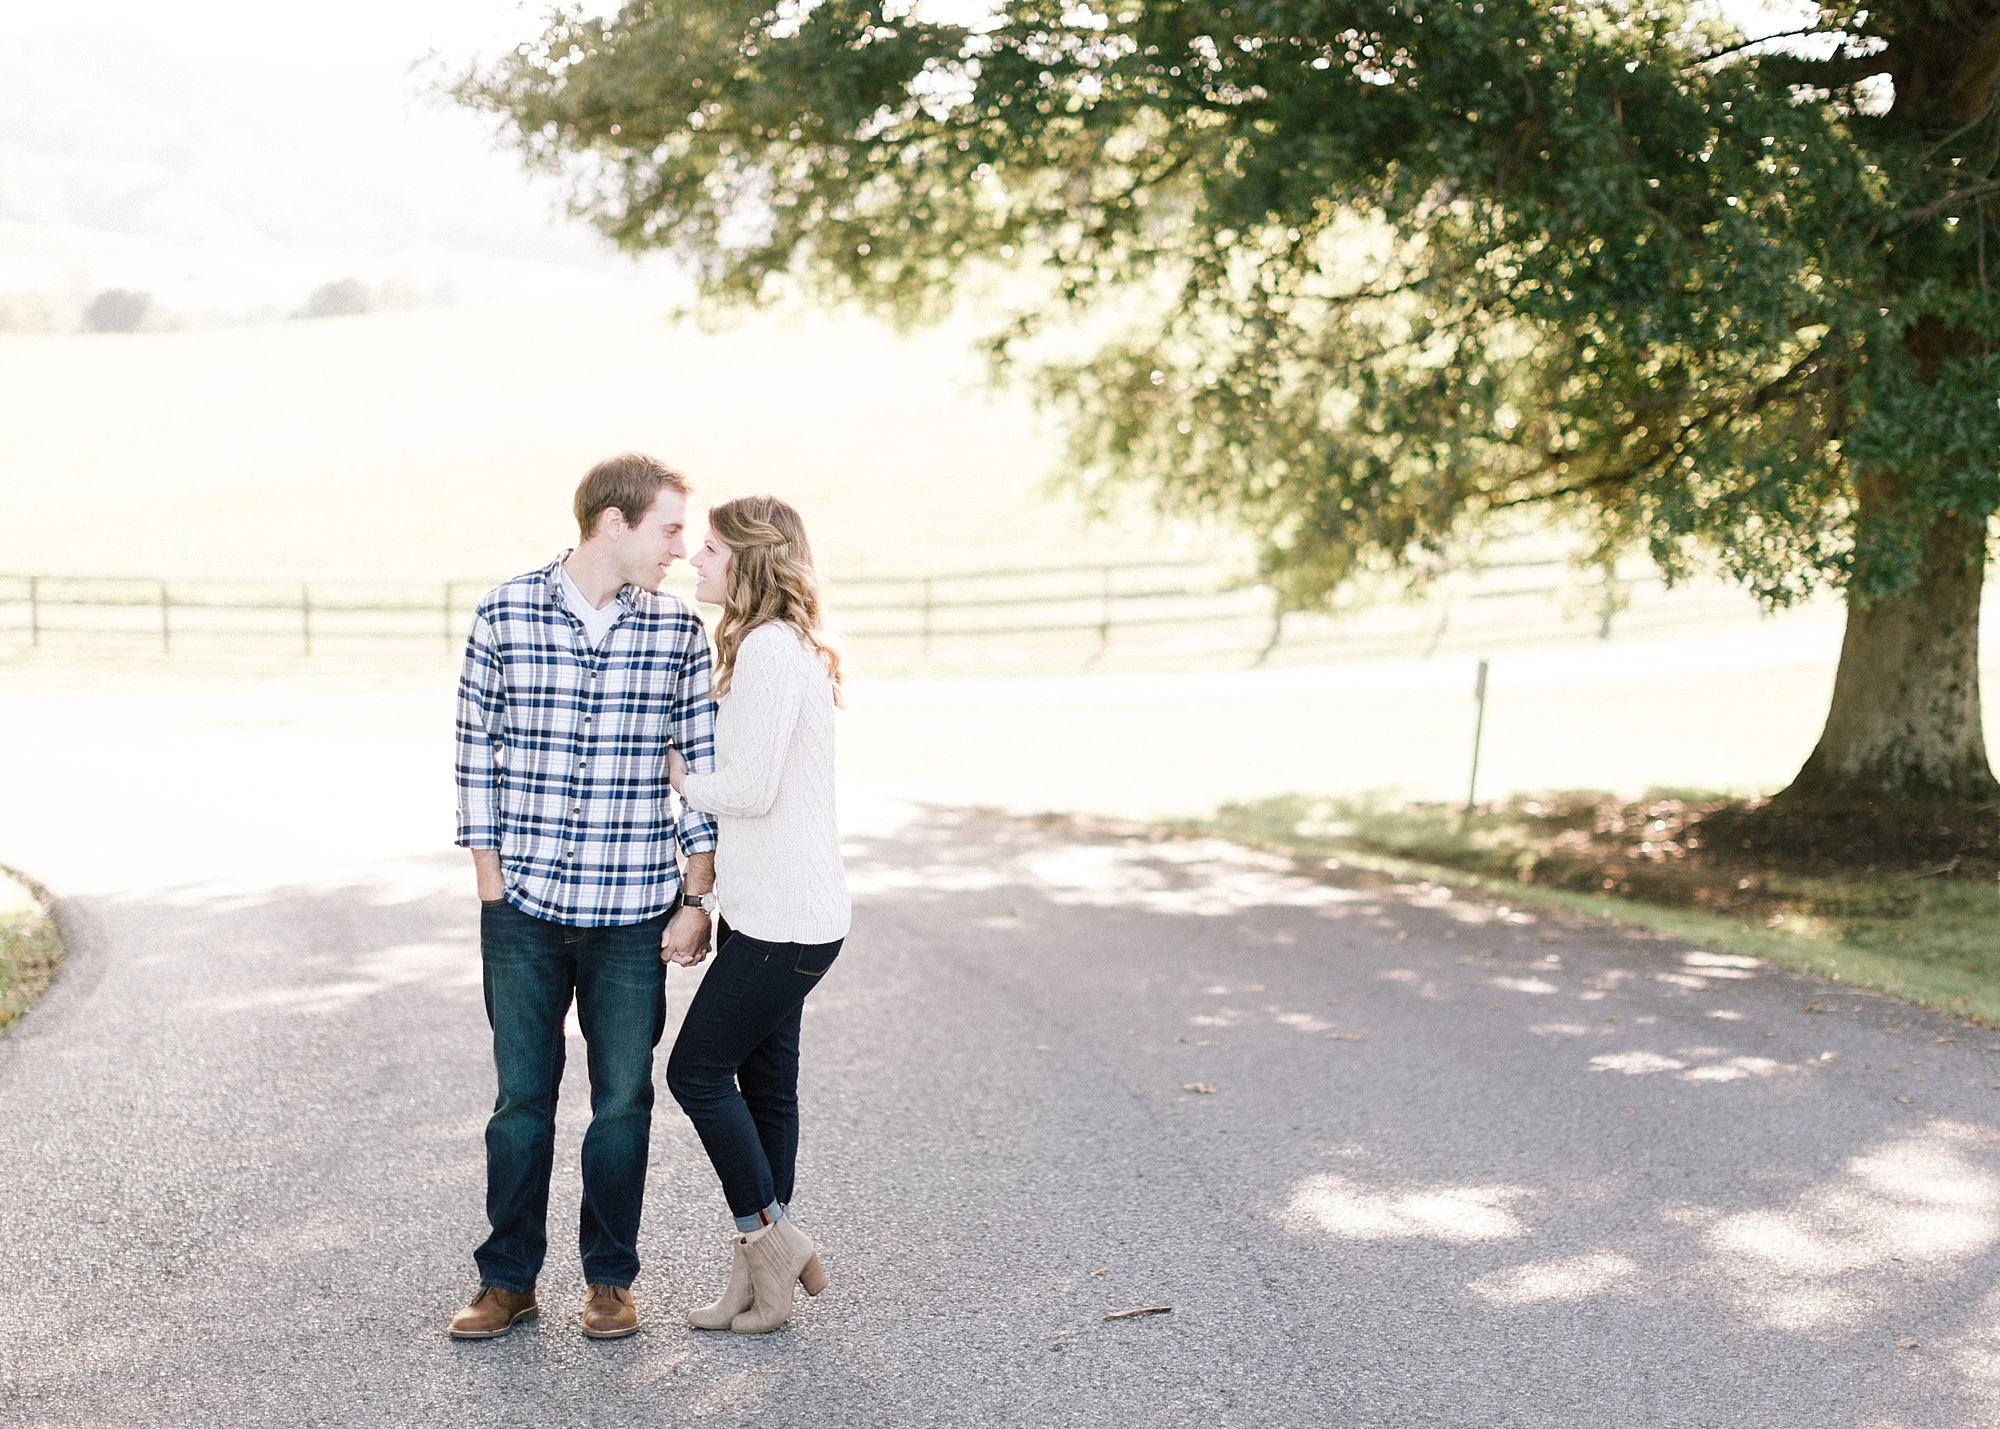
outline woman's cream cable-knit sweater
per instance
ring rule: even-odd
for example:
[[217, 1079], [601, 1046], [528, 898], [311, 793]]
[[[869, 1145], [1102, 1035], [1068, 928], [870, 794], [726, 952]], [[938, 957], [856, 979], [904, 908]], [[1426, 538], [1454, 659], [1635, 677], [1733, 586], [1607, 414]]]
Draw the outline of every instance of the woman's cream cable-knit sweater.
[[789, 624], [770, 623], [753, 630], [738, 647], [728, 695], [718, 705], [715, 772], [686, 775], [683, 795], [690, 807], [717, 816], [716, 879], [722, 915], [736, 931], [764, 941], [818, 944], [845, 938], [850, 924], [850, 900], [840, 853], [835, 804], [834, 709], [830, 679], [818, 656]]

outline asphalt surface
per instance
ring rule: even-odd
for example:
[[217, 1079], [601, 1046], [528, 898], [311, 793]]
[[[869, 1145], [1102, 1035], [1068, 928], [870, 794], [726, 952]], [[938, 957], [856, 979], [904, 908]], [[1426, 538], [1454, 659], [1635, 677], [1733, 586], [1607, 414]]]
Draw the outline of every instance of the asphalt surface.
[[[661, 1097], [638, 1297], [647, 1331], [609, 1344], [583, 1339], [573, 1233], [586, 1085], [573, 1054], [560, 1131], [543, 1320], [490, 1343], [451, 1343], [443, 1325], [470, 1292], [482, 1217], [482, 1127], [492, 1095], [467, 859], [448, 848], [448, 707], [434, 691], [355, 688], [352, 671], [297, 686], [167, 686], [113, 670], [93, 684], [0, 687], [0, 860], [56, 890], [70, 958], [53, 992], [0, 1042], [0, 1425], [1131, 1425], [1790, 1425], [1868, 1429], [1999, 1424], [2000, 1037], [1881, 1000], [1622, 930], [1206, 845], [888, 803], [866, 762], [842, 793], [856, 903], [853, 939], [807, 1010], [800, 1221], [820, 1240], [833, 1285], [776, 1336], [748, 1339], [682, 1330], [679, 1311], [712, 1298], [727, 1268], [723, 1199], [679, 1110]], [[669, 973], [674, 1022], [697, 975]]]
[[[585, 1089], [576, 1055], [565, 1092], [542, 1320], [493, 1343], [451, 1343], [442, 1326], [474, 1284], [469, 1252], [481, 1234], [481, 1125], [491, 1096], [471, 900], [461, 854], [404, 857], [289, 884], [250, 879], [68, 897], [59, 910], [72, 958], [57, 987], [0, 1047], [0, 1421], [23, 1426], [277, 1424], [1960, 1426], [1998, 1422], [2000, 1188], [1996, 1036], [1880, 999], [1587, 921], [1511, 910], [1350, 870], [1304, 870], [1215, 843], [1156, 842], [1116, 831], [931, 809], [853, 840], [856, 924], [844, 954], [806, 1013], [801, 1222], [820, 1239], [832, 1287], [777, 1335], [751, 1339], [686, 1331], [678, 1315], [720, 1287], [727, 1249], [720, 1193], [682, 1117], [662, 1095], [637, 1297], [649, 1324], [628, 1342], [583, 1340], [573, 1231]], [[696, 975], [673, 971], [669, 997], [676, 1022]]]

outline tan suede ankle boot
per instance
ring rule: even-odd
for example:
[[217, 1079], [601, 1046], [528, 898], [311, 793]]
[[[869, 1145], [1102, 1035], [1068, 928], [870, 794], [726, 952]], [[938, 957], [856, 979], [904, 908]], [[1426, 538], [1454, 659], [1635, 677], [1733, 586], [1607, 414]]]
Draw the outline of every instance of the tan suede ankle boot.
[[750, 1266], [741, 1236], [731, 1239], [732, 1261], [728, 1282], [719, 1299], [710, 1304], [691, 1310], [687, 1316], [690, 1327], [705, 1330], [726, 1330], [731, 1328], [733, 1319], [753, 1305]]
[[730, 1329], [739, 1334], [764, 1334], [786, 1323], [792, 1314], [795, 1285], [803, 1284], [809, 1295], [818, 1295], [827, 1282], [812, 1240], [788, 1217], [782, 1217], [756, 1238], [737, 1238], [749, 1268], [754, 1305], [734, 1318]]

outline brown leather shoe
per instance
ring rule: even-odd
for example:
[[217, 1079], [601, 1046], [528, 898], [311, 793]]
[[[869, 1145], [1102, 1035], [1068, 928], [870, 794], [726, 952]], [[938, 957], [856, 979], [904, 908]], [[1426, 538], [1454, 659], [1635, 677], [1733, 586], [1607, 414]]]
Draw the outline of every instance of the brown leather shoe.
[[629, 1288], [605, 1285], [590, 1285], [589, 1298], [582, 1315], [583, 1333], [588, 1337], [598, 1339], [620, 1338], [634, 1333], [641, 1325]]
[[540, 1311], [534, 1291], [519, 1294], [495, 1287], [482, 1286], [467, 1305], [450, 1322], [449, 1335], [457, 1339], [486, 1339], [504, 1335], [517, 1323], [536, 1317]]

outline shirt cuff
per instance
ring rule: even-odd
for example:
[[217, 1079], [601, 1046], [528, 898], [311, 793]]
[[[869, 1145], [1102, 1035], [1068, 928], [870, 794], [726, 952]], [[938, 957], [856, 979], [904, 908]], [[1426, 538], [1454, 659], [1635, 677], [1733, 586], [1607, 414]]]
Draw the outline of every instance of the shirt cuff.
[[683, 854], [692, 855], [713, 853], [718, 845], [717, 832], [712, 823], [705, 819], [692, 828], [684, 827], [678, 832]]

